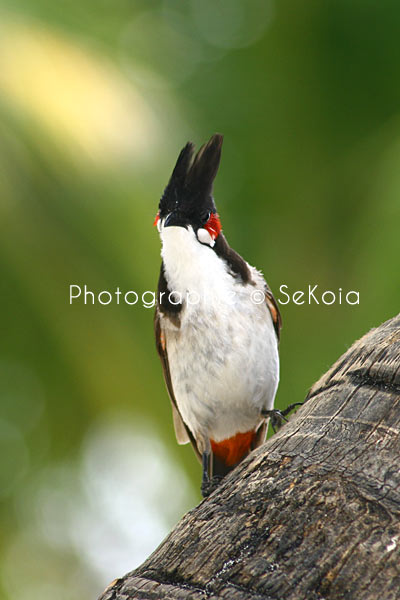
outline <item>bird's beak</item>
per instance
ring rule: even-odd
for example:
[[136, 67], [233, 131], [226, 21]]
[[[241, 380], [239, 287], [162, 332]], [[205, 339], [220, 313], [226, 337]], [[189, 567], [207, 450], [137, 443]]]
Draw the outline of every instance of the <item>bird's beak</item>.
[[187, 220], [184, 219], [182, 215], [175, 211], [172, 211], [165, 219], [163, 225], [163, 227], [176, 226], [187, 228]]

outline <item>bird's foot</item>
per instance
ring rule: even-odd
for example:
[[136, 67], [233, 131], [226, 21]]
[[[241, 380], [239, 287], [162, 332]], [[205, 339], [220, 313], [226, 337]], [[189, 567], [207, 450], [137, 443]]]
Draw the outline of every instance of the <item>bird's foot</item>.
[[220, 484], [223, 478], [222, 476], [217, 476], [217, 475], [210, 478], [203, 478], [201, 487], [201, 491], [203, 498], [207, 498], [211, 493], [215, 491]]
[[271, 425], [275, 434], [283, 425], [285, 421], [286, 422], [289, 420], [285, 417], [297, 406], [301, 406], [303, 403], [301, 402], [291, 404], [285, 409], [281, 411], [280, 409], [264, 410], [261, 412], [262, 416], [266, 418], [270, 418]]
[[210, 452], [206, 450], [202, 455], [202, 476], [201, 491], [203, 498], [207, 498], [211, 493], [215, 491], [221, 482], [224, 476], [216, 475], [210, 477]]

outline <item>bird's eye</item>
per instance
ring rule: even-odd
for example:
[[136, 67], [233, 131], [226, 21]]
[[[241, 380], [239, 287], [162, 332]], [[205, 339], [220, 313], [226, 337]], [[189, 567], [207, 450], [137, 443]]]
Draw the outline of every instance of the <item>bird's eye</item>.
[[207, 223], [211, 215], [211, 213], [210, 211], [206, 211], [201, 214], [201, 221], [203, 224]]

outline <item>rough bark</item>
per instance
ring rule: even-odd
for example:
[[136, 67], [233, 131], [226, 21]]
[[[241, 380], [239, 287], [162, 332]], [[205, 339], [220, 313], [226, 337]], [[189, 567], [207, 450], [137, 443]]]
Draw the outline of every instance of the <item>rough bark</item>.
[[400, 315], [370, 332], [352, 346], [310, 390], [306, 403], [285, 426], [232, 472], [209, 498], [185, 515], [177, 526], [142, 566], [112, 584], [101, 596], [101, 600], [153, 599], [190, 600], [218, 599], [241, 600], [341, 600], [394, 600], [400, 597]]

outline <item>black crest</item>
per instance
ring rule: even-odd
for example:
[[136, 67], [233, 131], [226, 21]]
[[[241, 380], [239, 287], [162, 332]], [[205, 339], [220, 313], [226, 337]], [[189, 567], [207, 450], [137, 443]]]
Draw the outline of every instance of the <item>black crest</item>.
[[206, 210], [216, 212], [215, 204], [212, 197], [213, 183], [217, 173], [220, 162], [223, 136], [215, 133], [206, 144], [202, 146], [193, 158], [194, 146], [191, 142], [187, 143], [180, 153], [169, 182], [160, 201], [159, 209], [161, 217], [175, 210], [192, 217]]

